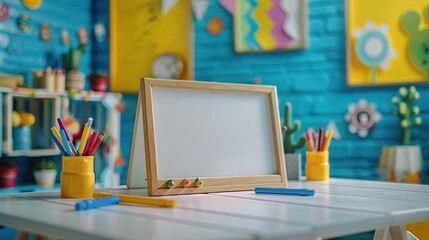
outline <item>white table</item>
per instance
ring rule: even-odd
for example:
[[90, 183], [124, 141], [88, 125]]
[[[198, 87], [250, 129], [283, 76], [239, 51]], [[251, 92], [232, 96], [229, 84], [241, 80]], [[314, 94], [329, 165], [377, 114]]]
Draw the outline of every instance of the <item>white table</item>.
[[[378, 229], [375, 238], [383, 238], [390, 234], [393, 239], [407, 238], [402, 228], [403, 224], [429, 219], [429, 185], [415, 185], [356, 180], [332, 179], [326, 182], [289, 181], [289, 187], [294, 188], [304, 187], [316, 190], [316, 196], [310, 197], [279, 195], [257, 194], [251, 191], [192, 195], [181, 195], [164, 197], [177, 200], [177, 208], [162, 208], [138, 205], [121, 204], [87, 211], [74, 212], [74, 203], [80, 199], [60, 199], [58, 191], [15, 194], [0, 197], [0, 224], [64, 239], [256, 239], [311, 239], [340, 236]], [[110, 189], [113, 192], [136, 194], [144, 194], [145, 190]]]

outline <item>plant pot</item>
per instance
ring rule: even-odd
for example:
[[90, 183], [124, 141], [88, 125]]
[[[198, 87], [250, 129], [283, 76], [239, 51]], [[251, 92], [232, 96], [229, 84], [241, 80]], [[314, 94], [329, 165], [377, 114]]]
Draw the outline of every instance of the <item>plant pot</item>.
[[414, 145], [404, 145], [402, 146], [398, 146], [384, 147], [382, 151], [379, 166], [379, 173], [380, 179], [393, 182], [414, 183], [420, 183], [420, 176], [423, 165], [421, 149], [420, 146]]
[[69, 90], [83, 90], [84, 88], [85, 79], [85, 75], [82, 73], [75, 71], [70, 71], [70, 72], [66, 74], [66, 88]]
[[285, 155], [286, 168], [287, 174], [287, 179], [290, 180], [298, 180], [301, 178], [302, 174], [301, 154], [297, 153], [288, 153], [286, 154]]
[[109, 78], [104, 76], [99, 76], [95, 77], [92, 77], [90, 80], [91, 89], [94, 91], [99, 92], [106, 92], [109, 84]]
[[57, 173], [58, 172], [54, 169], [45, 169], [41, 170], [35, 170], [33, 173], [35, 180], [38, 185], [49, 187], [54, 186]]
[[12, 188], [16, 186], [16, 180], [19, 168], [17, 167], [0, 167], [0, 188]]

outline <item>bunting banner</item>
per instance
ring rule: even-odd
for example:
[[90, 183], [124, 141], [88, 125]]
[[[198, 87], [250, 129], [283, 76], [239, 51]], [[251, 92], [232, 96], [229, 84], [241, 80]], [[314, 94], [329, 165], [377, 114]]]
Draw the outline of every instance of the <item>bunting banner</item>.
[[178, 0], [162, 0], [162, 14], [166, 14], [174, 7]]
[[236, 4], [236, 0], [222, 0], [218, 3], [220, 3], [220, 5], [224, 7], [231, 15], [234, 15], [235, 14]]
[[195, 18], [199, 21], [201, 21], [203, 19], [210, 4], [210, 0], [192, 0], [192, 7]]

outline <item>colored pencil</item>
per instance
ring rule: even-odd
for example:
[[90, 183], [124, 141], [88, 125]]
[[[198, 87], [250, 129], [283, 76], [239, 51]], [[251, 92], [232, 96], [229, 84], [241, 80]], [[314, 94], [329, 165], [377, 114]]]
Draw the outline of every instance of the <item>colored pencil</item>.
[[56, 128], [55, 126], [51, 128], [51, 130], [54, 135], [59, 142], [60, 144], [61, 142], [62, 147], [64, 147], [64, 143], [62, 142], [60, 134]]
[[91, 135], [88, 140], [87, 145], [85, 148], [84, 152], [83, 153], [84, 156], [89, 156], [89, 154], [91, 151], [97, 138], [98, 132], [98, 130], [95, 130]]
[[51, 132], [51, 137], [56, 145], [63, 155], [67, 156], [67, 153], [61, 143], [59, 141], [61, 140], [57, 139], [58, 138], [54, 135], [55, 134]]
[[74, 156], [73, 152], [72, 152], [70, 147], [68, 143], [70, 142], [68, 141], [67, 140], [67, 139], [65, 131], [62, 129], [60, 129], [60, 134], [62, 138], [62, 140], [64, 143], [64, 147], [66, 151], [68, 156]]
[[308, 149], [308, 151], [312, 152], [313, 150], [314, 152], [314, 147], [312, 139], [313, 138], [309, 136], [311, 135], [306, 131], [305, 133], [305, 137]]
[[319, 134], [318, 138], [317, 151], [322, 151], [323, 137], [323, 126], [321, 125], [319, 129]]
[[93, 156], [96, 151], [98, 148], [104, 137], [105, 133], [106, 132], [102, 132], [100, 135], [96, 140], [92, 149], [89, 153], [89, 156]]
[[329, 147], [331, 140], [333, 134], [332, 131], [328, 130], [325, 135], [326, 139], [326, 142], [325, 140], [323, 151], [328, 151], [329, 149]]
[[70, 141], [70, 138], [63, 122], [61, 118], [57, 118], [57, 120], [58, 124], [61, 130], [62, 128], [65, 132], [66, 140], [69, 141]]

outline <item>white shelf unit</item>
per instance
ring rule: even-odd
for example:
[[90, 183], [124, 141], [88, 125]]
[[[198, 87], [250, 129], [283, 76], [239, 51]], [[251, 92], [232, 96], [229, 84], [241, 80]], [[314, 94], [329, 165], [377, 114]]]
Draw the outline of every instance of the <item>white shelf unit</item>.
[[[24, 91], [2, 88], [1, 90], [3, 97], [3, 130], [4, 134], [3, 139], [3, 154], [10, 156], [41, 156], [58, 155], [60, 152], [54, 145], [51, 140], [50, 133], [50, 128], [55, 125], [56, 116], [60, 116], [61, 100], [61, 94], [47, 92], [43, 90], [28, 90]], [[12, 111], [25, 111], [34, 114], [35, 118], [35, 123], [31, 127], [31, 135], [32, 142], [31, 149], [27, 150], [14, 150], [13, 142]]]

